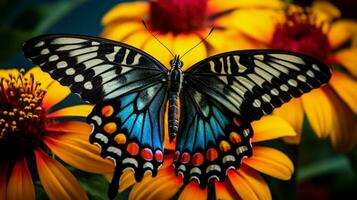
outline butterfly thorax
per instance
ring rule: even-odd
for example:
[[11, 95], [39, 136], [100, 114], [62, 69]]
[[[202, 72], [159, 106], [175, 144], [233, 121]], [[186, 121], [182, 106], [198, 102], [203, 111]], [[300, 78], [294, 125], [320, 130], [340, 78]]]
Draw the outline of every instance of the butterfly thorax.
[[180, 60], [179, 56], [175, 56], [173, 60], [170, 61], [171, 69], [168, 76], [169, 84], [168, 90], [169, 96], [169, 104], [168, 115], [169, 119], [168, 119], [170, 142], [174, 139], [178, 132], [178, 97], [180, 93], [182, 86], [183, 78], [183, 74], [181, 68], [183, 66], [183, 62]]

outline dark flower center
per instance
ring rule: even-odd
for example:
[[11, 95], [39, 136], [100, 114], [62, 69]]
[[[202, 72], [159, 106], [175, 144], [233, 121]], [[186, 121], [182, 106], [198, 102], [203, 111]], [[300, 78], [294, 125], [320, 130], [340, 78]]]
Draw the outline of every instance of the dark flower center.
[[313, 17], [310, 13], [304, 12], [299, 12], [297, 13], [287, 14], [287, 18], [285, 23], [278, 24], [273, 35], [272, 40], [270, 44], [270, 48], [277, 49], [287, 50], [299, 52], [313, 56], [325, 61], [331, 48], [328, 41], [327, 35], [323, 32], [322, 27], [317, 25], [314, 21]]
[[9, 76], [4, 78], [0, 78], [0, 155], [0, 160], [13, 158], [19, 156], [27, 155], [29, 153], [36, 147], [40, 145], [42, 139], [42, 135], [45, 129], [44, 116], [45, 118], [45, 112], [42, 106], [42, 101], [46, 92], [45, 90], [40, 89], [40, 83], [35, 81], [32, 73], [28, 79], [23, 76], [24, 72], [22, 69], [19, 74], [16, 76], [9, 74]]
[[150, 22], [154, 30], [159, 31], [164, 33], [171, 32], [174, 34], [176, 34], [194, 31], [204, 26], [207, 14], [207, 0], [159, 0], [155, 1], [150, 1]]

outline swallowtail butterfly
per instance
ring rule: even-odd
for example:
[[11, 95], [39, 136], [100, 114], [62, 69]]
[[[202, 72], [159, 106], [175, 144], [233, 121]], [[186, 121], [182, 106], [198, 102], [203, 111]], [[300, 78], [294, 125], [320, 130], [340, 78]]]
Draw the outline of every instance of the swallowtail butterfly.
[[211, 179], [224, 180], [228, 170], [240, 167], [242, 159], [252, 155], [251, 139], [253, 132], [250, 122], [259, 119], [291, 99], [320, 86], [329, 80], [331, 73], [327, 66], [315, 58], [293, 52], [276, 50], [245, 50], [228, 52], [209, 57], [195, 64], [186, 71], [182, 71], [183, 62], [176, 55], [170, 63], [171, 69], [143, 51], [123, 43], [90, 36], [59, 34], [61, 35], [46, 35], [33, 38], [25, 43], [23, 49], [25, 55], [63, 85], [69, 87], [73, 93], [79, 94], [82, 99], [96, 105], [86, 120], [95, 127], [90, 137], [90, 142], [100, 147], [102, 157], [112, 159], [116, 167], [109, 190], [109, 195], [112, 199], [117, 193], [122, 172], [127, 169], [134, 170], [136, 180], [140, 181], [145, 173], [156, 175], [163, 161], [164, 147], [164, 111], [168, 109], [168, 127], [170, 139], [176, 138], [176, 149], [174, 153], [174, 165], [176, 174], [181, 174], [186, 184], [194, 178], [204, 188]]

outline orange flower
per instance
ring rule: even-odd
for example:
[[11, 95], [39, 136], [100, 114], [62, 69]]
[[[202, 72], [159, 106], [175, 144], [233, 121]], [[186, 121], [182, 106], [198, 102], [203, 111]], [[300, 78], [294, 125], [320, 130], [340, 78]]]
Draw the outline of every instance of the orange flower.
[[[0, 193], [0, 199], [35, 199], [35, 191], [32, 179], [37, 173], [42, 185], [50, 199], [87, 199], [87, 195], [74, 176], [59, 162], [57, 158], [76, 168], [89, 172], [98, 173], [111, 172], [113, 168], [111, 162], [103, 159], [98, 155], [99, 151], [95, 146], [89, 144], [88, 140], [91, 126], [81, 121], [65, 120], [63, 117], [86, 117], [93, 107], [89, 105], [76, 105], [58, 109], [57, 104], [67, 97], [70, 92], [68, 88], [61, 85], [47, 74], [36, 67], [24, 74], [24, 70], [0, 70]], [[59, 122], [59, 118], [64, 119]]]
[[152, 37], [148, 30], [147, 31], [141, 21], [146, 20], [150, 28], [156, 35], [158, 39], [174, 53], [181, 55], [198, 43], [205, 36], [206, 36], [212, 27], [217, 27], [212, 34], [204, 43], [198, 46], [183, 58], [184, 65], [183, 69], [186, 69], [195, 63], [211, 55], [221, 52], [235, 49], [250, 48], [254, 45], [248, 40], [243, 32], [231, 31], [231, 26], [236, 20], [232, 21], [229, 15], [233, 10], [238, 9], [241, 14], [246, 16], [250, 13], [255, 14], [260, 14], [264, 7], [272, 10], [277, 8], [281, 8], [283, 4], [277, 0], [246, 0], [234, 1], [212, 0], [198, 0], [194, 1], [188, 0], [159, 0], [147, 2], [142, 1], [126, 3], [121, 3], [114, 7], [103, 17], [102, 22], [104, 26], [103, 37], [126, 43], [134, 46], [150, 54], [169, 67], [168, 65], [172, 57], [168, 51]]
[[[305, 113], [312, 128], [319, 138], [323, 138], [330, 137], [333, 146], [337, 150], [350, 150], [356, 145], [357, 141], [357, 89], [357, 52], [356, 48], [357, 34], [357, 21], [341, 19], [336, 20], [340, 14], [339, 10], [328, 2], [318, 1], [309, 9], [293, 6], [286, 12], [276, 11], [277, 15], [282, 14], [286, 17], [279, 17], [270, 23], [265, 23], [257, 19], [260, 16], [254, 16], [250, 19], [245, 21], [254, 20], [258, 22], [248, 25], [244, 28], [237, 24], [233, 24], [234, 28], [244, 29], [246, 34], [249, 34], [254, 44], [259, 43], [266, 48], [280, 49], [296, 51], [314, 56], [322, 60], [333, 68], [333, 73], [330, 83], [305, 95], [298, 99], [294, 99], [277, 110], [273, 113], [282, 117], [290, 122], [298, 133], [302, 132], [303, 119]], [[289, 138], [290, 142], [298, 143], [300, 137]], [[239, 15], [238, 12], [231, 15], [232, 20]], [[271, 9], [266, 11], [271, 14]], [[266, 31], [256, 31], [261, 29]]]
[[[215, 194], [217, 199], [272, 199], [271, 194], [268, 186], [261, 175], [257, 171], [282, 180], [289, 180], [294, 170], [293, 164], [287, 156], [274, 148], [261, 146], [254, 146], [254, 142], [260, 142], [275, 139], [286, 136], [293, 136], [296, 134], [292, 127], [286, 122], [278, 117], [274, 116], [267, 116], [253, 123], [254, 135], [252, 139], [253, 145], [253, 155], [249, 158], [244, 159], [241, 167], [236, 170], [230, 169], [224, 182], [213, 181]], [[181, 176], [176, 176], [172, 165], [173, 161], [173, 154], [174, 146], [165, 150], [172, 153], [166, 153], [163, 166], [159, 171], [157, 177], [152, 177], [149, 175], [145, 176], [141, 182], [136, 183], [132, 172], [126, 171], [120, 181], [120, 193], [133, 185], [128, 199], [169, 199], [177, 194], [180, 199], [207, 199], [208, 193], [208, 187], [202, 190], [199, 186], [196, 181], [191, 181], [188, 185], [184, 185]]]

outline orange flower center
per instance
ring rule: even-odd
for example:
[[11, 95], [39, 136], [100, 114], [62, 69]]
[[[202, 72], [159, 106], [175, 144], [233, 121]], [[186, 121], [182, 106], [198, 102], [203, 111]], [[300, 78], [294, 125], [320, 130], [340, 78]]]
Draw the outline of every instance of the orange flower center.
[[176, 34], [194, 31], [203, 27], [205, 23], [207, 16], [207, 0], [159, 0], [155, 1], [150, 1], [150, 22], [154, 30], [159, 31], [164, 33], [171, 32], [174, 34]]
[[327, 36], [322, 30], [322, 26], [318, 26], [314, 20], [313, 15], [305, 11], [303, 12], [295, 12], [291, 14], [287, 14], [287, 18], [285, 23], [277, 25], [272, 40], [270, 44], [270, 48], [277, 49], [289, 50], [304, 53], [318, 58], [326, 61], [327, 56], [331, 49]]
[[24, 78], [24, 70], [21, 70], [18, 76], [14, 76], [10, 74], [5, 78], [0, 78], [0, 155], [0, 160], [14, 157], [15, 156], [20, 156], [31, 152], [31, 150], [39, 145], [42, 139], [42, 135], [44, 128], [44, 120], [45, 112], [42, 106], [42, 101], [46, 92], [45, 90], [40, 89], [40, 83], [35, 81], [32, 73], [29, 78]]

